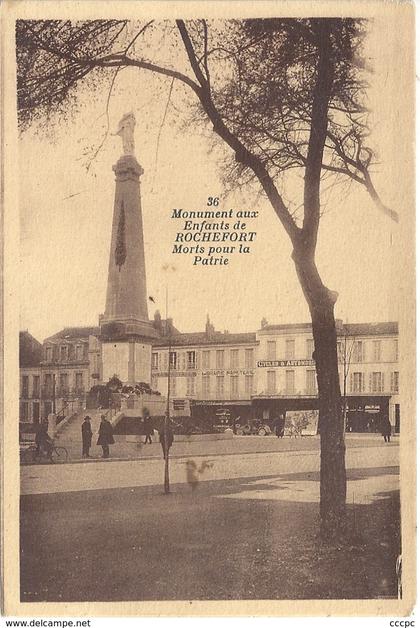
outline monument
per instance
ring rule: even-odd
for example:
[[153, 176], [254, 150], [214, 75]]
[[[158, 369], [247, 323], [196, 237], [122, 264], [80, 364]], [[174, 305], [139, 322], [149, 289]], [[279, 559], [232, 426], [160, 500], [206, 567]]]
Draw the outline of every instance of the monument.
[[102, 381], [106, 382], [115, 374], [122, 382], [131, 384], [142, 382], [150, 384], [151, 376], [151, 352], [152, 340], [157, 334], [148, 317], [144, 247], [140, 189], [140, 176], [144, 173], [134, 154], [134, 138], [135, 118], [133, 113], [123, 115], [116, 134], [122, 137], [123, 154], [113, 167], [116, 182], [105, 312], [99, 319], [102, 348]]

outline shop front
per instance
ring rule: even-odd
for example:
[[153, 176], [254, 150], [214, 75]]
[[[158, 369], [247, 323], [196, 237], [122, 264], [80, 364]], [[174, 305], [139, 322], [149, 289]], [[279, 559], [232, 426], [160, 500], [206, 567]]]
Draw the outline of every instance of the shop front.
[[389, 420], [389, 406], [390, 396], [371, 396], [350, 396], [346, 398], [346, 432], [381, 432], [384, 421]]
[[190, 400], [191, 417], [198, 423], [204, 427], [212, 427], [220, 424], [222, 420], [226, 422], [226, 426], [232, 426], [234, 418], [238, 424], [242, 424], [247, 422], [253, 418], [251, 400]]
[[269, 424], [278, 416], [285, 416], [287, 411], [296, 411], [319, 410], [319, 405], [318, 398], [313, 396], [291, 397], [276, 395], [266, 396], [256, 396], [252, 398], [252, 405], [253, 417]]

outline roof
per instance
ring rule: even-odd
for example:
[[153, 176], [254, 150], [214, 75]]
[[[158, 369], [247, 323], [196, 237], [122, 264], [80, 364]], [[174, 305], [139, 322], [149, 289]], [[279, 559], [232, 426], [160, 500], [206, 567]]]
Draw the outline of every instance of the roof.
[[92, 335], [95, 336], [99, 335], [100, 329], [98, 326], [92, 327], [66, 327], [59, 332], [45, 339], [45, 341], [52, 341], [61, 339], [64, 340], [68, 340], [82, 338], [87, 338]]
[[20, 367], [34, 367], [39, 365], [42, 359], [42, 344], [37, 340], [27, 331], [21, 331], [19, 334], [19, 363]]
[[344, 324], [341, 329], [337, 329], [337, 334], [341, 336], [346, 335], [357, 336], [394, 335], [398, 335], [398, 322], [383, 322], [379, 323], [360, 323]]
[[[398, 335], [398, 322], [360, 323], [343, 324], [342, 319], [336, 319], [336, 325], [337, 335], [342, 336], [346, 335], [357, 336], [395, 335]], [[261, 333], [275, 331], [299, 331], [297, 330], [312, 332], [312, 323], [297, 323], [295, 324], [279, 324], [267, 325], [260, 329], [258, 333]]]
[[301, 329], [304, 330], [312, 331], [312, 323], [294, 323], [292, 324], [268, 324], [261, 328], [258, 332], [273, 331], [289, 331]]
[[[210, 336], [204, 332], [199, 332], [197, 333], [190, 333], [176, 334], [170, 337], [171, 346], [200, 346], [207, 345], [211, 346], [216, 345], [243, 344], [249, 344], [257, 342], [255, 333], [226, 333], [216, 332]], [[167, 347], [169, 344], [169, 337], [167, 336], [155, 340], [152, 346], [163, 346]]]

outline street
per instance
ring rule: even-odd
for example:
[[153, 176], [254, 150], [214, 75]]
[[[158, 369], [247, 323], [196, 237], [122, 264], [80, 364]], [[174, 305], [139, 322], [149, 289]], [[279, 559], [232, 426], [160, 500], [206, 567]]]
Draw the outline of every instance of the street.
[[163, 495], [163, 461], [158, 459], [113, 461], [57, 465], [22, 466], [21, 569], [22, 601], [51, 600], [244, 599], [362, 598], [395, 596], [395, 559], [399, 552], [399, 444], [360, 439], [347, 447], [349, 545], [340, 548], [320, 547], [318, 539], [319, 451], [302, 438], [292, 451], [287, 441], [279, 444], [281, 451], [177, 458], [170, 461], [171, 495]]

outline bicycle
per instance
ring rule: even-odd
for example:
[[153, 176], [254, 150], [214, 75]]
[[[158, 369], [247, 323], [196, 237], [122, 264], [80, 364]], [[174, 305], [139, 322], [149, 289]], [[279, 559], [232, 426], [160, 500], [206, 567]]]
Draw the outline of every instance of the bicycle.
[[42, 449], [38, 449], [35, 445], [31, 445], [28, 447], [20, 449], [20, 459], [21, 463], [27, 463], [25, 464], [40, 462], [43, 460], [49, 460], [54, 463], [65, 463], [68, 459], [68, 452], [66, 448], [62, 446], [57, 446], [53, 445], [51, 455], [51, 460], [46, 451]]

